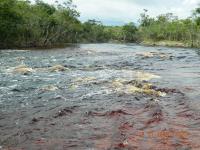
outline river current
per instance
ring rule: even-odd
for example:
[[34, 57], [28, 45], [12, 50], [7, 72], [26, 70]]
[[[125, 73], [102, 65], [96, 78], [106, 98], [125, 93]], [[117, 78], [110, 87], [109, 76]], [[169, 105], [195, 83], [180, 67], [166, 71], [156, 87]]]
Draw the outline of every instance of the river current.
[[200, 149], [200, 50], [196, 49], [158, 47], [148, 47], [132, 44], [82, 44], [65, 48], [45, 50], [0, 50], [0, 149], [19, 150], [23, 149], [70, 150], [112, 150], [116, 149], [139, 150], [186, 150]]

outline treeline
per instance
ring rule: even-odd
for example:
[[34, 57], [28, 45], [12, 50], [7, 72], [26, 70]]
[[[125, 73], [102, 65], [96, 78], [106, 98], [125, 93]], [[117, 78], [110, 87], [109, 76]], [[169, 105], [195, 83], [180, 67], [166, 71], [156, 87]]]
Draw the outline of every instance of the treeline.
[[70, 42], [77, 42], [79, 34], [82, 30], [80, 21], [76, 18], [80, 15], [74, 8], [71, 0], [67, 2], [62, 5], [53, 6], [45, 3], [41, 1], [37, 0], [35, 4], [31, 4], [29, 1], [9, 0], [1, 0], [0, 3], [0, 41], [1, 47], [31, 47], [52, 45], [57, 43]]
[[155, 18], [150, 17], [147, 13], [149, 11], [145, 10], [144, 9], [145, 12], [141, 14], [140, 25], [139, 29], [140, 31], [141, 37], [143, 41], [147, 40], [155, 41], [153, 42], [165, 40], [170, 41], [175, 41], [185, 43], [185, 46], [192, 47], [200, 47], [200, 8], [195, 8], [194, 12], [190, 18], [180, 20], [177, 16], [175, 16], [171, 13], [164, 14], [159, 16]]
[[[61, 4], [57, 3], [56, 5], [50, 5], [39, 0], [36, 0], [34, 4], [30, 3], [29, 1], [11, 0], [1, 0], [0, 3], [0, 48], [25, 47], [40, 47], [53, 46], [62, 44], [67, 43], [92, 42], [107, 42], [111, 39], [115, 40], [128, 40], [132, 41], [134, 37], [134, 32], [138, 29], [132, 24], [128, 25], [123, 28], [115, 29], [115, 27], [106, 27], [100, 22], [94, 20], [90, 20], [84, 23], [82, 23], [78, 20], [79, 14], [76, 9], [71, 0], [69, 0], [65, 3]], [[122, 37], [126, 34], [130, 34], [130, 37], [126, 38]], [[119, 30], [116, 35], [114, 30]], [[132, 32], [133, 34], [128, 33]], [[124, 30], [124, 32], [121, 31]]]
[[76, 9], [71, 0], [67, 1], [61, 5], [58, 2], [54, 5], [50, 5], [39, 0], [36, 0], [34, 4], [28, 1], [16, 0], [0, 0], [0, 48], [27, 47], [40, 47], [55, 46], [67, 43], [78, 43], [115, 42], [125, 42], [160, 41], [164, 40], [173, 41], [180, 41], [188, 44], [188, 46], [196, 47], [200, 47], [200, 8], [195, 9], [191, 18], [180, 20], [177, 17], [170, 13], [153, 18], [147, 15], [147, 10], [141, 14], [140, 23], [137, 27], [134, 23], [129, 23], [123, 26], [104, 26], [101, 22], [94, 20], [89, 20], [83, 23], [78, 19], [80, 14]]

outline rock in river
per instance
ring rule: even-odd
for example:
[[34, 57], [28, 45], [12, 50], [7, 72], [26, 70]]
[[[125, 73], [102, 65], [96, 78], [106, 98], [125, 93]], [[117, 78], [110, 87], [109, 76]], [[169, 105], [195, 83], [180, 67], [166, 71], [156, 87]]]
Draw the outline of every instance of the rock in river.
[[17, 73], [25, 75], [27, 75], [33, 72], [34, 70], [33, 69], [28, 67], [25, 65], [22, 65], [18, 66], [13, 69], [13, 73]]
[[42, 87], [40, 90], [44, 92], [47, 91], [54, 91], [58, 90], [58, 87], [57, 87], [53, 85], [49, 85]]
[[50, 66], [49, 71], [54, 72], [60, 72], [64, 71], [69, 70], [69, 69], [61, 65], [56, 65], [51, 67]]

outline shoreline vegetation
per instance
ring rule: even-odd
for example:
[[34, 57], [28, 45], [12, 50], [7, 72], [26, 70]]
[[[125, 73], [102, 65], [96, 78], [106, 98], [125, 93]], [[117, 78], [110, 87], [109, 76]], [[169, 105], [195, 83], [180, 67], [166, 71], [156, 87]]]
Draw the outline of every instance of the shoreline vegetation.
[[13, 50], [12, 49], [32, 50], [43, 49], [41, 50], [54, 49], [63, 48], [76, 46], [78, 44], [102, 44], [106, 43], [111, 44], [130, 44], [130, 43], [139, 45], [144, 46], [156, 47], [154, 46], [163, 47], [167, 47], [184, 48], [200, 48], [198, 47], [192, 47], [188, 44], [182, 43], [184, 42], [174, 41], [165, 41], [167, 40], [161, 41], [155, 41], [147, 40], [138, 43], [134, 42], [133, 43], [131, 42], [115, 41], [111, 41], [98, 43], [98, 42], [93, 43], [87, 42], [89, 43], [63, 43], [51, 45], [39, 46], [29, 46], [25, 47], [21, 46], [17, 46], [4, 48], [0, 48], [0, 50], [9, 49]]
[[172, 13], [162, 14], [154, 18], [148, 15], [148, 9], [141, 13], [138, 26], [133, 21], [122, 26], [107, 26], [96, 20], [90, 20], [83, 22], [79, 21], [80, 14], [76, 9], [76, 7], [71, 0], [69, 0], [62, 4], [56, 2], [55, 5], [50, 5], [39, 0], [36, 0], [33, 4], [29, 1], [13, 0], [0, 0], [0, 49], [27, 48], [56, 48], [66, 46], [68, 42], [72, 44], [81, 43], [135, 43], [148, 46], [161, 46], [193, 48], [200, 48], [200, 6], [194, 8], [190, 18], [180, 19]]
[[178, 47], [187, 48], [191, 48], [191, 46], [182, 42], [176, 41], [165, 41], [167, 40], [159, 41], [154, 42], [156, 41], [145, 40], [147, 41], [143, 41], [143, 42], [139, 44], [146, 46], [157, 46], [172, 47]]
[[[36, 50], [40, 49], [44, 50], [53, 49], [63, 48], [76, 46], [78, 44], [102, 44], [106, 43], [111, 44], [130, 44], [130, 43], [139, 45], [144, 46], [156, 47], [154, 46], [163, 47], [167, 47], [184, 48], [200, 48], [198, 47], [192, 47], [189, 45], [182, 42], [174, 41], [157, 41], [145, 40], [147, 41], [143, 41], [139, 43], [133, 42], [134, 43], [130, 42], [116, 41], [110, 41], [102, 43], [94, 42], [96, 43], [66, 43], [50, 45], [42, 46], [25, 47], [21, 47], [17, 46], [8, 48], [6, 49], [12, 49], [10, 50], [14, 49], [31, 50]], [[0, 47], [0, 50], [4, 50], [5, 49], [1, 49]]]

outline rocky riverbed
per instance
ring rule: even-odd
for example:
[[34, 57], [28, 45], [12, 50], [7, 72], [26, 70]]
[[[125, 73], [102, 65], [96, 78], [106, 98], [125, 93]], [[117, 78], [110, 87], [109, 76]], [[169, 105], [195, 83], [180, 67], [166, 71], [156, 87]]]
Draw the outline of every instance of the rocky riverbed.
[[128, 149], [155, 150], [200, 149], [200, 101], [199, 97], [200, 93], [200, 53], [198, 49], [173, 48], [159, 47], [147, 47], [131, 44], [83, 44], [73, 46], [68, 48], [45, 50], [4, 50], [0, 51], [0, 149], [7, 149], [11, 150], [20, 149], [49, 149], [86, 150], [91, 149], [97, 150]]

